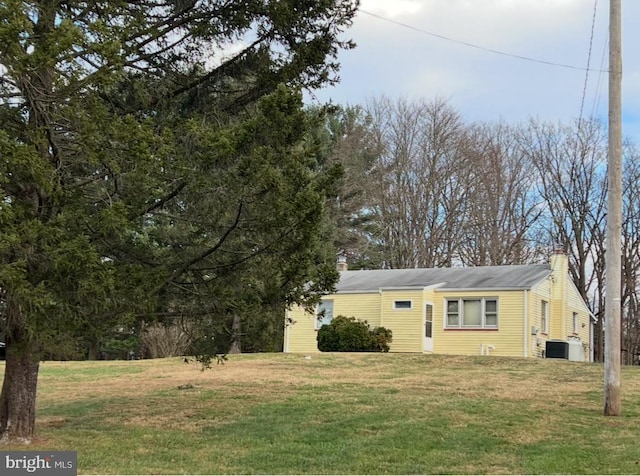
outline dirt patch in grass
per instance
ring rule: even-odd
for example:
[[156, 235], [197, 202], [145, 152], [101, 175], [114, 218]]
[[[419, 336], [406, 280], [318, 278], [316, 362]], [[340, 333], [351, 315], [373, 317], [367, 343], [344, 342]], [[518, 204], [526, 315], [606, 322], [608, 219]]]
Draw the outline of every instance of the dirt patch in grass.
[[67, 422], [67, 418], [59, 417], [54, 417], [48, 416], [50, 417], [41, 417], [37, 418], [37, 426], [40, 428], [59, 428], [63, 426]]

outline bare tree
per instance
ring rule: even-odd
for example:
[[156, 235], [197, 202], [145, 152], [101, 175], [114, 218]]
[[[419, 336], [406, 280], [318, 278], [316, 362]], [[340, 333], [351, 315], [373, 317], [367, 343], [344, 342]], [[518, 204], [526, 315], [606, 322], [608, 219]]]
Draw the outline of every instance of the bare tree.
[[516, 133], [513, 128], [501, 123], [491, 124], [476, 124], [468, 129], [464, 162], [470, 173], [466, 220], [459, 225], [464, 229], [465, 238], [459, 246], [460, 258], [463, 264], [470, 266], [503, 265], [528, 263], [540, 260], [544, 255], [544, 248], [540, 247], [537, 224], [543, 210], [536, 190], [537, 170], [533, 165], [520, 151]]
[[627, 143], [625, 147], [625, 173], [623, 177], [623, 198], [622, 247], [622, 280], [621, 284], [622, 312], [622, 339], [623, 363], [628, 364], [638, 363], [638, 357], [640, 353], [640, 201], [640, 190], [637, 185], [640, 181], [640, 156], [635, 148]]
[[371, 194], [373, 209], [380, 227], [386, 265], [393, 268], [452, 266], [462, 236], [459, 224], [464, 219], [467, 188], [466, 183], [466, 169], [461, 148], [464, 126], [459, 114], [443, 100], [409, 102], [403, 98], [394, 102], [386, 98], [370, 101], [367, 107], [373, 132], [381, 152], [375, 170], [376, 178]]
[[[601, 273], [604, 269], [604, 238], [603, 231], [606, 214], [606, 179], [605, 168], [607, 153], [606, 136], [603, 126], [598, 121], [584, 121], [570, 126], [542, 123], [532, 120], [521, 136], [521, 149], [525, 157], [534, 163], [539, 172], [539, 191], [546, 205], [546, 225], [548, 234], [554, 242], [563, 246], [569, 255], [569, 270], [572, 280], [584, 300], [599, 307], [592, 309], [598, 317], [602, 302], [588, 299], [592, 290], [604, 286]], [[599, 318], [596, 332], [596, 358], [602, 357], [602, 319]], [[596, 296], [602, 296], [602, 289], [595, 290]]]

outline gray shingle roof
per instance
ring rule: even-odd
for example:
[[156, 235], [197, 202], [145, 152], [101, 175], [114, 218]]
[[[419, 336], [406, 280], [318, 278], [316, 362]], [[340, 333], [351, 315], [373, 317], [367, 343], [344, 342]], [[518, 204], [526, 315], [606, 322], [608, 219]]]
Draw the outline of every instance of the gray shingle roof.
[[504, 289], [529, 289], [550, 275], [551, 271], [549, 265], [539, 265], [490, 266], [465, 268], [433, 268], [411, 269], [365, 270], [345, 271], [341, 273], [339, 282], [337, 286], [337, 292], [375, 291], [384, 288], [424, 287], [437, 285], [439, 289], [479, 290]]

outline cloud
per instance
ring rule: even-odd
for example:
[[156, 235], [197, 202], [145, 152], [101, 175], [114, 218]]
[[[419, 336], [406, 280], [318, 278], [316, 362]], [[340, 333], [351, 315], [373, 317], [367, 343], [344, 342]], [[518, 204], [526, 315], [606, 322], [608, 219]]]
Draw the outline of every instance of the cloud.
[[[445, 98], [468, 120], [500, 120], [518, 122], [532, 116], [551, 121], [568, 121], [579, 116], [584, 89], [583, 116], [595, 115], [605, 121], [607, 116], [607, 74], [538, 63], [492, 53], [482, 48], [487, 48], [540, 60], [584, 68], [587, 62], [595, 0], [363, 0], [362, 9], [347, 35], [356, 41], [357, 49], [340, 54], [342, 82], [338, 86], [315, 92], [319, 100], [353, 104], [363, 103], [370, 96]], [[640, 117], [640, 56], [633, 52], [640, 38], [637, 20], [640, 16], [640, 1], [625, 2], [623, 13], [623, 42], [624, 68], [623, 85], [625, 118]], [[607, 70], [608, 2], [598, 2], [591, 54], [591, 68]], [[425, 31], [479, 46], [475, 48], [429, 35]], [[630, 123], [624, 132], [640, 137], [637, 125]], [[369, 15], [365, 11], [384, 17], [388, 21]]]
[[362, 10], [392, 18], [402, 17], [408, 15], [412, 15], [417, 13], [424, 9], [425, 5], [425, 2], [417, 0], [396, 0], [392, 1], [388, 0], [362, 0], [361, 5]]

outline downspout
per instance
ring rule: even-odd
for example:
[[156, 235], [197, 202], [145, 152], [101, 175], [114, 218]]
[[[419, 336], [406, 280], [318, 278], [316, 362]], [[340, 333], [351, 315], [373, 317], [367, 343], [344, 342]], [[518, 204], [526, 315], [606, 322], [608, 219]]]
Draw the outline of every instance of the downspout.
[[589, 362], [594, 362], [594, 343], [595, 325], [590, 315], [589, 316], [589, 324], [590, 322], [589, 328], [590, 332], [589, 339]]
[[284, 334], [285, 332], [284, 339], [284, 347], [283, 352], [288, 354], [289, 350], [290, 326], [290, 311], [287, 309], [285, 312], [285, 321]]
[[524, 290], [523, 296], [524, 300], [524, 320], [523, 318], [524, 324], [524, 346], [523, 353], [524, 359], [528, 357], [529, 344], [528, 341], [529, 337], [528, 312], [528, 291]]

